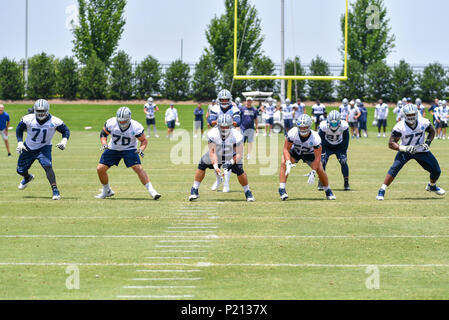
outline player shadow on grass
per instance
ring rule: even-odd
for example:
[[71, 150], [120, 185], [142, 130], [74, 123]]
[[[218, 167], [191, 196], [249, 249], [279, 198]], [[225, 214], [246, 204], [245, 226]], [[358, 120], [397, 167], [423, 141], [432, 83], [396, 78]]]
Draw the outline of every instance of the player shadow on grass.
[[402, 198], [390, 199], [393, 200], [408, 200], [406, 201], [413, 200], [424, 201], [437, 200], [442, 201], [440, 200], [444, 200], [446, 199], [442, 197], [440, 198], [430, 198], [426, 197], [428, 198], [423, 197], [419, 198], [415, 198], [405, 197], [407, 198]]
[[[46, 196], [24, 196], [24, 199], [34, 199], [49, 200], [53, 201], [50, 197]], [[79, 200], [82, 198], [72, 197], [61, 197], [61, 199], [72, 200]]]

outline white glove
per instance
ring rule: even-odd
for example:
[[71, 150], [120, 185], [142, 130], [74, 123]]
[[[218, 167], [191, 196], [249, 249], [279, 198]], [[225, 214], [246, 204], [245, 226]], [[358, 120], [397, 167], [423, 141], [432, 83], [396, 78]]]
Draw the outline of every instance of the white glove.
[[140, 149], [139, 149], [135, 152], [142, 158], [144, 158], [144, 151], [143, 151]]
[[291, 170], [293, 166], [291, 161], [289, 159], [288, 161], [287, 159], [286, 164], [285, 176], [288, 176], [289, 175]]
[[100, 151], [103, 151], [110, 148], [108, 146], [107, 144], [103, 144], [100, 148]]
[[182, 124], [178, 121], [176, 121], [175, 124], [176, 126], [180, 126]]
[[63, 138], [60, 143], [56, 145], [60, 150], [65, 150], [67, 142], [67, 138]]
[[416, 151], [416, 146], [400, 146], [399, 149], [399, 151], [408, 153], [413, 154], [415, 154], [417, 150]]
[[24, 152], [28, 151], [26, 147], [24, 145], [22, 141], [18, 142], [18, 144], [17, 149], [16, 149], [19, 154], [22, 154], [20, 153]]
[[312, 170], [309, 174], [308, 183], [309, 185], [313, 185], [315, 182], [316, 171], [314, 170]]
[[425, 143], [420, 146], [424, 152], [426, 152], [430, 150], [430, 146], [426, 143]]

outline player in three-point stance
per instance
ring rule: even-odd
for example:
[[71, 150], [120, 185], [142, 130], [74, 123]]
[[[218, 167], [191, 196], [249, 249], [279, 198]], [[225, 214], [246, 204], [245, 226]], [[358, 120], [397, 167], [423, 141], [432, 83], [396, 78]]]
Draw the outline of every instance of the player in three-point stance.
[[286, 138], [283, 151], [280, 173], [280, 184], [279, 193], [283, 201], [288, 200], [288, 195], [286, 191], [286, 182], [294, 163], [297, 163], [301, 160], [309, 165], [313, 169], [309, 176], [309, 184], [313, 184], [315, 175], [318, 172], [319, 179], [325, 191], [328, 200], [335, 200], [336, 198], [330, 188], [327, 175], [323, 168], [321, 161], [322, 149], [320, 136], [316, 131], [312, 131], [312, 120], [309, 115], [304, 114], [299, 117], [296, 126], [289, 131]]
[[[331, 155], [335, 155], [337, 158], [341, 166], [341, 171], [344, 178], [344, 191], [350, 191], [349, 178], [349, 169], [347, 161], [347, 152], [350, 138], [349, 129], [349, 125], [345, 120], [341, 120], [341, 114], [335, 110], [329, 114], [327, 121], [320, 122], [319, 134], [322, 141], [323, 151], [321, 160], [325, 171], [327, 163]], [[319, 190], [322, 190], [322, 186], [319, 184]]]
[[[53, 194], [52, 199], [57, 200], [61, 199], [60, 193], [57, 187], [55, 174], [52, 165], [52, 139], [56, 131], [62, 133], [62, 141], [56, 146], [61, 150], [65, 150], [67, 142], [70, 136], [70, 132], [68, 128], [61, 119], [51, 115], [49, 112], [50, 107], [49, 102], [43, 99], [38, 99], [34, 105], [34, 113], [23, 117], [16, 129], [16, 135], [18, 143], [17, 151], [20, 155], [18, 160], [17, 173], [25, 178], [20, 183], [18, 188], [23, 191], [34, 178], [28, 171], [36, 159], [37, 159], [45, 171], [48, 180], [51, 186]], [[25, 130], [27, 133], [25, 144], [23, 141], [23, 134]]]
[[[231, 114], [221, 114], [218, 118], [216, 127], [208, 131], [207, 135], [208, 137], [209, 152], [203, 155], [201, 159], [195, 174], [193, 186], [189, 197], [189, 201], [193, 201], [199, 199], [199, 187], [205, 176], [206, 169], [213, 169], [217, 176], [222, 176], [227, 171], [231, 172], [237, 175], [238, 180], [244, 191], [247, 202], [254, 202], [255, 200], [249, 187], [247, 174], [244, 172], [242, 163], [243, 151], [243, 136], [237, 129], [233, 128], [233, 120]], [[222, 175], [220, 168], [225, 169]]]
[[[398, 151], [395, 160], [386, 177], [384, 183], [378, 193], [377, 200], [384, 200], [386, 190], [391, 184], [404, 165], [410, 160], [414, 159], [427, 171], [430, 173], [430, 183], [427, 185], [426, 190], [443, 196], [446, 192], [435, 184], [441, 175], [441, 170], [438, 162], [434, 156], [430, 151], [430, 145], [435, 136], [435, 130], [428, 119], [419, 116], [417, 107], [411, 103], [402, 108], [402, 111], [404, 119], [398, 122], [394, 127], [389, 142], [389, 147], [394, 150]], [[428, 134], [426, 141], [425, 139], [426, 131]], [[397, 143], [401, 140], [401, 144]]]
[[[114, 193], [109, 185], [109, 180], [107, 172], [109, 168], [120, 163], [121, 159], [123, 159], [127, 168], [131, 167], [138, 176], [140, 180], [154, 200], [160, 199], [161, 195], [154, 189], [146, 172], [143, 168], [139, 156], [143, 158], [148, 142], [145, 136], [145, 131], [143, 126], [136, 121], [131, 119], [131, 110], [125, 106], [118, 109], [116, 117], [111, 118], [107, 120], [100, 135], [101, 145], [101, 151], [104, 151], [97, 167], [97, 172], [103, 187], [102, 192], [95, 197], [101, 199], [112, 197]], [[111, 139], [108, 145], [107, 139], [110, 134]], [[141, 142], [139, 149], [138, 147], [138, 140]]]

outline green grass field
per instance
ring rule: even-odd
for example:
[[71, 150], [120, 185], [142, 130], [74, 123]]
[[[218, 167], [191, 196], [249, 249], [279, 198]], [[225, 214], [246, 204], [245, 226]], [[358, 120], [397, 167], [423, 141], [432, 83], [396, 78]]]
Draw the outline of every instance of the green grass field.
[[[51, 191], [43, 171], [37, 162], [30, 171], [37, 177], [25, 191], [19, 191], [17, 187], [21, 179], [16, 173], [17, 155], [7, 159], [4, 147], [0, 146], [0, 284], [0, 299], [339, 299], [449, 299], [449, 228], [448, 199], [425, 192], [429, 175], [414, 162], [407, 165], [387, 193], [385, 202], [377, 202], [374, 198], [396, 154], [387, 148], [387, 139], [378, 139], [372, 130], [370, 139], [351, 140], [349, 155], [351, 192], [342, 192], [343, 181], [336, 158], [330, 158], [328, 173], [337, 201], [327, 202], [323, 193], [307, 185], [304, 175], [310, 171], [304, 164], [294, 168], [287, 187], [291, 199], [281, 203], [278, 193], [278, 170], [274, 175], [262, 176], [258, 170], [268, 164], [245, 164], [256, 203], [247, 203], [241, 188], [233, 176], [230, 194], [209, 191], [215, 177], [210, 171], [200, 189], [201, 198], [195, 203], [189, 203], [188, 198], [198, 158], [191, 159], [190, 164], [173, 165], [170, 160], [170, 152], [177, 142], [168, 142], [163, 125], [164, 106], [158, 115], [159, 139], [151, 138], [143, 163], [155, 187], [163, 195], [159, 201], [152, 201], [132, 170], [126, 170], [123, 164], [110, 170], [110, 183], [117, 195], [112, 199], [98, 200], [94, 198], [101, 186], [96, 175], [96, 166], [101, 154], [99, 150], [99, 132], [106, 119], [113, 116], [118, 106], [72, 105], [53, 105], [51, 113], [62, 118], [73, 132], [66, 151], [53, 150], [54, 167], [62, 197], [62, 201], [50, 201]], [[443, 171], [439, 184], [445, 189], [449, 188], [447, 173], [449, 169], [449, 141], [438, 140], [431, 145]], [[379, 267], [380, 289], [369, 290], [366, 286], [367, 268], [370, 264]], [[193, 106], [178, 106], [182, 128], [192, 130]], [[71, 290], [66, 287], [68, 265], [75, 265], [79, 271], [80, 288]], [[15, 127], [28, 106], [5, 105]], [[131, 106], [136, 120], [144, 122], [143, 106]], [[15, 150], [16, 142], [15, 135], [11, 132], [11, 145]], [[279, 135], [279, 155], [284, 137]], [[60, 139], [58, 132], [53, 141], [55, 145]]]

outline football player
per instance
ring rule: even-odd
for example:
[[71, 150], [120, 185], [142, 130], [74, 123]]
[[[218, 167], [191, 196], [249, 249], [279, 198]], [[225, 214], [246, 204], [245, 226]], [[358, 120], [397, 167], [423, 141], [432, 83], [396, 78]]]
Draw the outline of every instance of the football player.
[[319, 125], [322, 119], [322, 115], [323, 117], [326, 113], [326, 109], [325, 105], [321, 104], [320, 99], [316, 100], [316, 104], [312, 106], [312, 113], [314, 117], [315, 126], [315, 130], [318, 130]]
[[[386, 177], [384, 183], [378, 193], [377, 200], [384, 200], [386, 190], [391, 184], [402, 168], [407, 162], [413, 159], [417, 161], [424, 169], [430, 173], [430, 183], [427, 185], [426, 190], [443, 196], [446, 192], [435, 184], [441, 175], [441, 170], [438, 162], [434, 156], [430, 151], [430, 146], [435, 136], [435, 130], [428, 119], [419, 116], [418, 108], [413, 104], [409, 104], [402, 108], [404, 119], [399, 122], [394, 126], [389, 142], [389, 148], [398, 151], [395, 160]], [[425, 138], [426, 131], [429, 135]]]
[[[148, 142], [145, 136], [145, 131], [143, 126], [136, 121], [131, 119], [131, 110], [127, 107], [122, 107], [118, 109], [116, 116], [107, 120], [100, 135], [102, 156], [97, 167], [97, 172], [101, 183], [103, 187], [101, 193], [95, 197], [101, 199], [111, 197], [115, 194], [110, 187], [107, 171], [113, 166], [118, 166], [121, 160], [123, 159], [127, 168], [131, 167], [138, 176], [141, 182], [154, 200], [158, 200], [161, 196], [153, 187], [147, 174], [143, 168], [139, 156], [143, 158]], [[109, 145], [107, 141], [109, 135], [111, 137]], [[138, 141], [140, 141], [140, 147], [138, 148]]]
[[446, 135], [447, 131], [449, 114], [449, 109], [447, 106], [447, 101], [443, 100], [439, 102], [440, 106], [436, 109], [436, 117], [438, 125], [439, 130], [437, 139], [446, 139]]
[[[335, 155], [337, 158], [341, 166], [341, 171], [344, 178], [344, 191], [350, 191], [349, 178], [349, 169], [347, 161], [347, 152], [350, 138], [349, 131], [349, 125], [345, 120], [341, 120], [341, 114], [335, 110], [329, 114], [327, 121], [325, 121], [320, 124], [319, 133], [322, 143], [323, 151], [321, 161], [323, 165], [323, 169], [326, 170], [327, 163], [331, 155]], [[318, 190], [322, 190], [322, 186], [320, 185]]]
[[284, 133], [286, 137], [288, 132], [292, 127], [293, 129], [293, 114], [294, 110], [293, 109], [293, 105], [291, 104], [291, 100], [287, 98], [284, 102], [286, 103], [281, 105], [282, 115], [284, 122]]
[[351, 134], [352, 138], [359, 138], [358, 120], [361, 115], [360, 109], [357, 107], [359, 101], [361, 102], [358, 98], [356, 102], [352, 101], [350, 103], [350, 107], [348, 113], [348, 122], [351, 129]]
[[297, 122], [297, 120], [302, 114], [306, 114], [307, 113], [306, 109], [306, 105], [303, 103], [302, 103], [300, 98], [298, 98], [297, 101], [297, 103], [293, 105], [294, 113], [294, 121]]
[[[48, 180], [51, 186], [53, 195], [52, 200], [61, 200], [60, 192], [57, 187], [55, 174], [52, 165], [52, 139], [56, 131], [62, 134], [62, 141], [56, 145], [61, 150], [65, 150], [70, 135], [70, 131], [63, 121], [49, 113], [50, 106], [47, 100], [39, 99], [34, 105], [34, 112], [23, 117], [16, 129], [16, 135], [18, 143], [17, 151], [20, 155], [18, 160], [17, 173], [25, 178], [19, 184], [19, 190], [24, 190], [35, 177], [27, 171], [37, 159], [45, 171]], [[28, 133], [24, 144], [23, 140], [23, 134], [25, 130]]]
[[399, 122], [402, 120], [403, 120], [402, 109], [406, 104], [402, 103], [404, 102], [400, 100], [397, 103], [397, 104], [393, 111], [396, 115], [396, 121]]
[[344, 98], [342, 102], [342, 105], [340, 105], [339, 110], [341, 116], [341, 120], [349, 121], [348, 120], [349, 106], [349, 102], [347, 98]]
[[264, 134], [264, 136], [268, 135], [271, 136], [271, 131], [273, 127], [274, 121], [274, 114], [276, 111], [276, 103], [271, 97], [267, 99], [267, 103], [261, 107], [261, 112], [265, 113], [266, 115], [266, 122], [265, 120], [266, 126], [266, 130]]
[[199, 187], [205, 176], [206, 169], [213, 169], [218, 177], [222, 175], [220, 168], [224, 168], [224, 172], [228, 171], [236, 174], [239, 182], [242, 185], [247, 202], [254, 202], [255, 200], [250, 189], [247, 176], [243, 169], [242, 159], [243, 153], [243, 137], [238, 129], [233, 128], [233, 120], [231, 114], [220, 114], [217, 120], [217, 126], [207, 133], [209, 144], [209, 152], [205, 153], [201, 159], [195, 174], [193, 186], [189, 197], [189, 201], [193, 201], [199, 199]]
[[[230, 115], [233, 121], [233, 126], [237, 128], [240, 127], [241, 119], [240, 109], [237, 106], [233, 105], [231, 91], [224, 89], [218, 93], [217, 100], [218, 104], [213, 107], [210, 111], [210, 122], [212, 127], [215, 127], [217, 125], [218, 117], [223, 114], [227, 114]], [[231, 173], [228, 169], [225, 174], [224, 179], [223, 192], [230, 192], [229, 182]], [[211, 189], [214, 191], [218, 189], [219, 185], [223, 182], [222, 176], [216, 175], [216, 181], [213, 185]]]
[[330, 188], [327, 175], [321, 163], [322, 150], [321, 139], [318, 133], [312, 130], [312, 118], [305, 114], [300, 116], [295, 127], [290, 130], [285, 141], [282, 158], [280, 173], [280, 184], [279, 193], [283, 201], [288, 200], [288, 195], [286, 191], [286, 182], [294, 163], [296, 164], [301, 160], [312, 168], [312, 171], [309, 176], [309, 183], [312, 184], [314, 182], [315, 174], [318, 173], [319, 179], [325, 191], [328, 200], [335, 200], [336, 198]]
[[381, 137], [381, 129], [383, 126], [383, 137], [386, 137], [386, 133], [387, 121], [389, 112], [389, 108], [387, 104], [383, 102], [383, 99], [379, 99], [377, 104], [375, 108], [375, 113], [374, 117], [377, 122], [378, 132], [378, 138]]
[[158, 136], [157, 131], [155, 119], [155, 112], [156, 112], [160, 111], [157, 105], [153, 103], [154, 101], [152, 97], [150, 97], [144, 107], [144, 112], [146, 115], [146, 121], [148, 133], [147, 136], [148, 139], [151, 135], [151, 125], [153, 125], [153, 129], [155, 137], [159, 139], [159, 134]]

